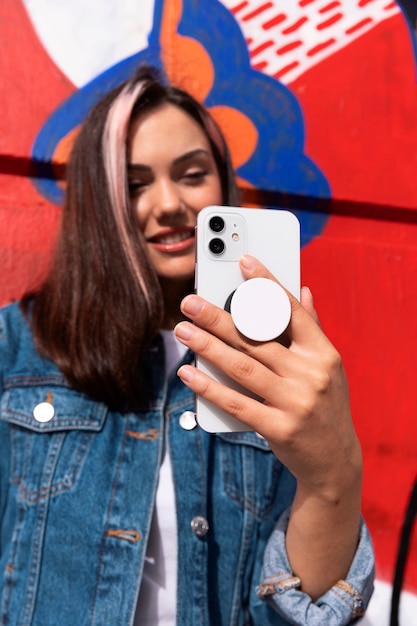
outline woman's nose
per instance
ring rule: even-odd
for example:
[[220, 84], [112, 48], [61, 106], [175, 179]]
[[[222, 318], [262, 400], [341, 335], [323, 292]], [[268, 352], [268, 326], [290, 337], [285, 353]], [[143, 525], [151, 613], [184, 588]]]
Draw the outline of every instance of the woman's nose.
[[155, 213], [161, 216], [181, 212], [184, 207], [180, 190], [173, 180], [162, 180], [155, 186], [154, 205]]

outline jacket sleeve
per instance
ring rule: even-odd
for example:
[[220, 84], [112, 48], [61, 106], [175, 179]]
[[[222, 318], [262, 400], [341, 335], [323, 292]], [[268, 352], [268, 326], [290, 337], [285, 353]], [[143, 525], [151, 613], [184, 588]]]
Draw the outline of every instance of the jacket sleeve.
[[285, 534], [289, 517], [289, 508], [279, 519], [268, 542], [264, 557], [261, 582], [257, 589], [258, 597], [265, 600], [277, 610], [289, 624], [297, 626], [342, 626], [350, 624], [364, 614], [372, 595], [375, 570], [373, 545], [366, 525], [362, 519], [358, 547], [346, 579], [339, 581], [315, 602], [306, 594], [300, 590], [300, 580], [292, 573], [285, 545]]
[[[9, 479], [9, 437], [5, 422], [0, 419], [0, 540], [2, 535], [3, 520], [6, 501], [7, 487]], [[0, 310], [0, 413], [2, 409], [3, 383], [5, 361], [5, 351], [6, 341], [3, 316]], [[0, 559], [2, 555], [2, 542], [0, 541]]]

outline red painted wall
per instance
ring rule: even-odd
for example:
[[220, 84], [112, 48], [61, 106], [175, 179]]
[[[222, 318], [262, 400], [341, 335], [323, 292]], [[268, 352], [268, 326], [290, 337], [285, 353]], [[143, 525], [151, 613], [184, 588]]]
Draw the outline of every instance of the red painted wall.
[[[331, 191], [333, 213], [322, 231], [302, 251], [303, 282], [312, 288], [323, 327], [343, 355], [350, 382], [353, 414], [363, 446], [365, 465], [364, 512], [375, 542], [378, 579], [392, 582], [400, 531], [408, 498], [417, 474], [417, 390], [415, 366], [417, 347], [415, 275], [417, 271], [417, 90], [415, 58], [412, 35], [403, 14], [398, 12], [285, 84], [301, 106], [305, 128], [305, 152], [327, 177]], [[52, 113], [76, 88], [48, 55], [33, 26], [21, 0], [2, 0], [0, 7], [0, 103], [0, 305], [19, 297], [26, 289], [34, 285], [47, 267], [59, 219], [60, 208], [47, 201], [30, 181], [32, 147], [37, 134]], [[226, 3], [245, 34], [253, 68], [273, 76], [267, 62], [259, 58], [260, 41], [253, 42], [247, 33], [250, 12], [259, 20], [259, 6], [271, 12], [273, 3], [237, 2]], [[417, 595], [417, 539], [413, 539], [404, 588]], [[277, 80], [285, 79], [276, 71]]]

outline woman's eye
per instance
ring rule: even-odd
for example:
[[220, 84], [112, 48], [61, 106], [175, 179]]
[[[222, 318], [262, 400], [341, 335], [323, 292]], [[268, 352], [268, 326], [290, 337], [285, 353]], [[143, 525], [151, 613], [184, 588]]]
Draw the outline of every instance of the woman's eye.
[[198, 170], [194, 171], [186, 172], [183, 176], [183, 177], [188, 183], [193, 184], [198, 184], [203, 181], [206, 175], [207, 175], [207, 171], [203, 170]]
[[140, 194], [145, 188], [146, 187], [146, 183], [138, 181], [132, 181], [128, 183], [129, 195], [132, 196], [136, 196]]

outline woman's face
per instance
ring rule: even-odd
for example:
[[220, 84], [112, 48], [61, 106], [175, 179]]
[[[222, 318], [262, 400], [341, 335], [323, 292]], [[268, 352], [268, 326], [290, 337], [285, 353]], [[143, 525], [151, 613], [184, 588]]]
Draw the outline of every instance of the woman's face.
[[139, 118], [132, 126], [129, 137], [128, 174], [131, 204], [138, 217], [140, 226], [148, 246], [149, 255], [160, 279], [187, 280], [193, 276], [195, 263], [195, 232], [196, 216], [204, 206], [222, 204], [221, 184], [212, 152], [207, 138], [200, 126], [186, 113], [174, 105], [164, 104], [159, 108]]

